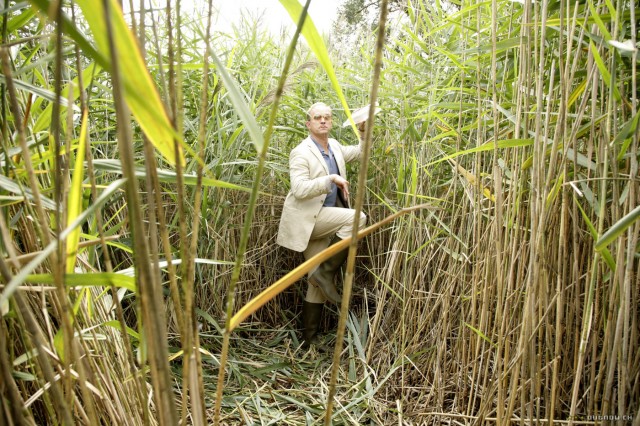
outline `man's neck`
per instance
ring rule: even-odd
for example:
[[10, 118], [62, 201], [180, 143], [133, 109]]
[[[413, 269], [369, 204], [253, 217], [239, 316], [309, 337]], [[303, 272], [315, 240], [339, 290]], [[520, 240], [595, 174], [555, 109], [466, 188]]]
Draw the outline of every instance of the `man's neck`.
[[329, 140], [328, 135], [309, 135], [312, 139], [326, 150], [329, 145], [328, 138]]

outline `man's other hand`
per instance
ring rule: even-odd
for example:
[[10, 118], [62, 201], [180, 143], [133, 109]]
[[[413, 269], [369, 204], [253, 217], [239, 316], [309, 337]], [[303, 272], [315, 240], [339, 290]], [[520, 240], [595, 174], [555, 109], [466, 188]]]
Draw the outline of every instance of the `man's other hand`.
[[349, 182], [345, 179], [339, 175], [335, 174], [334, 173], [331, 177], [332, 182], [340, 189], [341, 189], [343, 193], [347, 198], [349, 194]]

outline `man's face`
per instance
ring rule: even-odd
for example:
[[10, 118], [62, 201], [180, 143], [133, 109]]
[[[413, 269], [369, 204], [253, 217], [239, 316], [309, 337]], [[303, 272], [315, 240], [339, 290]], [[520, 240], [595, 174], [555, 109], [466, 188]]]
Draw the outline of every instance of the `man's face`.
[[330, 107], [324, 107], [320, 106], [313, 109], [310, 113], [310, 120], [306, 122], [306, 126], [311, 134], [312, 135], [327, 136], [332, 127], [332, 111]]

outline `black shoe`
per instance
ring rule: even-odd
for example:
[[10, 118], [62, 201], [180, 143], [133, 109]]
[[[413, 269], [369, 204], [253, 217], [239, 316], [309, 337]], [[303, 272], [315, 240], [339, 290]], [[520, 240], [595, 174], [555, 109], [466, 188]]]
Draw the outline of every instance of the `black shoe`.
[[303, 338], [302, 347], [307, 350], [310, 346], [318, 344], [318, 331], [322, 314], [324, 303], [314, 303], [305, 301], [303, 302], [302, 315], [303, 328], [302, 335]]

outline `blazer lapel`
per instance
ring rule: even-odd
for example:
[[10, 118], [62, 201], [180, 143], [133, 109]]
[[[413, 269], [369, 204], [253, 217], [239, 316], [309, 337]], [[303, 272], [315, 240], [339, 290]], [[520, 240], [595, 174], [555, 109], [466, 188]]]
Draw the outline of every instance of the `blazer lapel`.
[[342, 177], [346, 177], [345, 162], [340, 147], [333, 144], [331, 139], [329, 143], [330, 144], [336, 163], [338, 167], [339, 173]]
[[[339, 173], [342, 177], [346, 179], [346, 171], [344, 158], [341, 150], [338, 144], [334, 144], [332, 140], [330, 140], [330, 145], [335, 158]], [[344, 208], [350, 208], [350, 203], [348, 198], [343, 194], [342, 190], [338, 189], [338, 198]]]
[[307, 138], [307, 145], [309, 149], [314, 156], [321, 165], [327, 174], [328, 175], [329, 174], [329, 170], [325, 160], [324, 159], [318, 148], [311, 138]]

